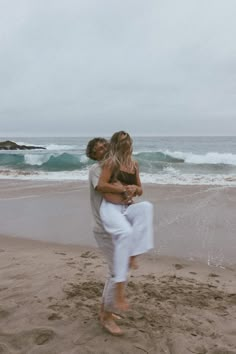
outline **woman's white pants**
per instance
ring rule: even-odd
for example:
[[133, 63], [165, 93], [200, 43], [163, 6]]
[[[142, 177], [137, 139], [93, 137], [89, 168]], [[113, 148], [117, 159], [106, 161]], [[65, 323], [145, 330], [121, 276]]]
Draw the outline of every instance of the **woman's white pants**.
[[130, 205], [130, 206], [118, 204], [113, 204], [103, 199], [100, 209], [100, 216], [106, 231], [111, 235], [114, 246], [114, 258], [113, 260], [114, 282], [125, 282], [127, 279], [127, 275], [129, 267], [129, 260], [130, 256], [135, 256], [144, 253], [153, 248], [153, 208], [152, 204], [146, 201]]

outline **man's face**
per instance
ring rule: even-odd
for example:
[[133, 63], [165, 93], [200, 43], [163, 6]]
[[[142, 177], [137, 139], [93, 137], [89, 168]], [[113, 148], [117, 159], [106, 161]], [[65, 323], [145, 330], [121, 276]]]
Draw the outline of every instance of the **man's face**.
[[93, 154], [94, 158], [98, 161], [101, 161], [104, 157], [108, 149], [108, 143], [106, 142], [98, 142], [95, 146], [93, 150]]

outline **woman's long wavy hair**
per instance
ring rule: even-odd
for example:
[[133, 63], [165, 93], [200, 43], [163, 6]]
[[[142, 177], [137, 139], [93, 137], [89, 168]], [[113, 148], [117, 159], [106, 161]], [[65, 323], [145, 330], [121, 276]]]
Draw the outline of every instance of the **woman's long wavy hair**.
[[135, 163], [132, 157], [133, 148], [132, 147], [132, 140], [129, 134], [124, 131], [120, 131], [115, 133], [112, 135], [109, 146], [109, 150], [104, 161], [104, 164], [106, 164], [112, 169], [113, 173], [112, 174], [114, 180], [116, 176], [120, 170], [121, 166], [129, 171], [133, 171], [135, 168]]

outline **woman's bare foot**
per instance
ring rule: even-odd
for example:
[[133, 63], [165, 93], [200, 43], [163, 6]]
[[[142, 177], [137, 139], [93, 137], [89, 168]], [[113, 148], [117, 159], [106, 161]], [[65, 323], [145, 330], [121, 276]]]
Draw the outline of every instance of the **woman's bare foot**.
[[138, 269], [138, 265], [136, 260], [136, 256], [132, 256], [131, 255], [129, 264], [130, 268], [136, 270], [134, 269]]

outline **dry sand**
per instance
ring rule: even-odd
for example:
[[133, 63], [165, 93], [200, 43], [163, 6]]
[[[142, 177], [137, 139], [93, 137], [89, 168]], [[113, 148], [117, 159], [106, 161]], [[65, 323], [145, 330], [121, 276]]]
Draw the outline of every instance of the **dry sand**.
[[105, 263], [98, 249], [85, 247], [62, 245], [12, 238], [1, 236], [0, 263], [0, 353], [37, 354], [133, 353], [204, 354], [236, 354], [236, 268], [214, 268], [202, 264], [169, 257], [159, 257], [151, 253], [139, 259], [140, 268], [130, 275], [127, 291], [131, 307], [127, 313], [122, 314], [122, 318], [119, 322], [126, 334], [122, 337], [113, 337], [102, 329], [98, 320], [98, 314], [106, 268]]
[[[120, 325], [125, 332], [123, 337], [114, 337], [104, 331], [99, 323], [98, 314], [106, 269], [106, 264], [98, 249], [90, 246], [68, 245], [38, 241], [28, 239], [34, 237], [47, 239], [55, 230], [65, 238], [57, 241], [68, 241], [65, 237], [67, 231], [76, 230], [78, 237], [78, 243], [92, 242], [88, 204], [88, 191], [85, 184], [53, 184], [49, 186], [42, 183], [0, 181], [0, 217], [2, 232], [0, 239], [0, 353], [25, 354], [147, 353], [168, 354], [236, 354], [236, 266], [231, 262], [223, 267], [209, 266], [205, 263], [152, 253], [139, 258], [140, 268], [130, 274], [127, 290], [131, 309], [122, 315]], [[232, 207], [235, 196], [235, 190], [203, 187], [160, 187], [155, 190], [151, 187], [146, 188], [148, 199], [158, 206], [159, 219], [154, 222], [157, 233], [161, 229], [173, 243], [174, 230], [178, 229], [178, 235], [183, 234], [178, 240], [184, 256], [185, 241], [192, 226], [201, 222], [193, 218], [207, 213], [212, 217], [208, 232], [221, 229], [221, 224], [213, 216], [219, 201], [223, 201], [224, 217], [227, 221], [228, 233], [232, 239], [235, 231]], [[226, 252], [230, 247], [223, 249], [228, 256], [233, 255], [235, 250], [233, 241], [231, 253]], [[166, 243], [166, 252], [171, 254], [175, 248]], [[182, 218], [173, 219], [176, 210]], [[77, 212], [82, 203], [83, 207], [79, 216]], [[190, 218], [195, 222], [185, 225]], [[74, 221], [76, 214], [80, 227]], [[25, 231], [27, 239], [21, 239]], [[50, 220], [45, 219], [49, 212]]]

